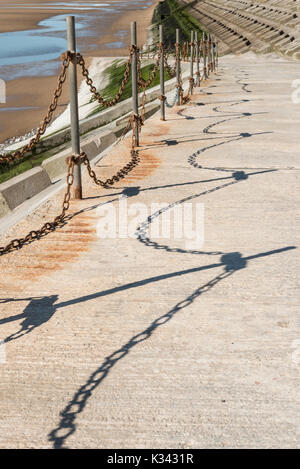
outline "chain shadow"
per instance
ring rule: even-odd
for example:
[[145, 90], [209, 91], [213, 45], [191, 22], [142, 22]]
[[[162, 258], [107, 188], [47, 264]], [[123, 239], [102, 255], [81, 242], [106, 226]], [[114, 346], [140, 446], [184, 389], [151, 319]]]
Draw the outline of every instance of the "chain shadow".
[[42, 297], [31, 297], [23, 299], [16, 299], [10, 298], [4, 299], [0, 299], [0, 304], [23, 301], [30, 301], [21, 314], [11, 316], [0, 320], [0, 324], [6, 324], [21, 319], [25, 319], [21, 324], [20, 330], [4, 339], [4, 342], [9, 342], [17, 338], [22, 337], [51, 319], [57, 310], [68, 306], [84, 302], [131, 289], [162, 281], [166, 279], [178, 277], [189, 274], [225, 266], [227, 269], [236, 270], [240, 263], [246, 261], [256, 258], [291, 250], [297, 248], [294, 246], [288, 246], [288, 247], [251, 256], [241, 260], [241, 255], [237, 253], [230, 254], [217, 251], [213, 252], [187, 251], [183, 251], [193, 254], [218, 255], [222, 255], [220, 262], [175, 272], [152, 277], [113, 288], [60, 303], [55, 303], [58, 299], [58, 295], [54, 295]]
[[288, 247], [244, 257], [239, 252], [227, 253], [221, 256], [220, 263], [204, 266], [186, 271], [182, 271], [157, 277], [133, 284], [128, 284], [109, 291], [96, 293], [96, 294], [83, 297], [65, 303], [61, 303], [60, 307], [67, 305], [86, 301], [101, 296], [147, 283], [193, 272], [197, 272], [218, 267], [223, 267], [222, 272], [211, 280], [198, 288], [193, 293], [183, 300], [179, 302], [166, 313], [158, 317], [147, 327], [139, 333], [132, 337], [118, 349], [104, 359], [100, 366], [93, 372], [85, 383], [75, 393], [73, 397], [67, 405], [60, 413], [60, 421], [57, 427], [50, 432], [48, 436], [50, 441], [55, 449], [59, 449], [66, 448], [65, 444], [67, 439], [76, 431], [76, 418], [84, 409], [89, 399], [93, 393], [108, 375], [112, 369], [119, 361], [128, 356], [132, 349], [141, 343], [149, 339], [158, 328], [166, 324], [178, 313], [189, 306], [204, 293], [208, 292], [221, 281], [232, 275], [236, 272], [247, 267], [248, 261], [258, 258], [284, 252], [295, 248], [293, 245]]
[[199, 155], [209, 150], [235, 142], [258, 135], [261, 135], [273, 133], [273, 132], [266, 131], [264, 132], [260, 132], [252, 133], [244, 132], [239, 134], [235, 136], [224, 136], [221, 138], [227, 138], [227, 140], [212, 144], [202, 148], [196, 151], [191, 155], [188, 157], [188, 161], [190, 165], [196, 168], [208, 169], [212, 169], [219, 170], [218, 168], [209, 168], [199, 164], [196, 160]]
[[[200, 184], [211, 182], [217, 182], [223, 180], [231, 179], [233, 176], [226, 176], [222, 177], [207, 179], [178, 183], [161, 185], [159, 186], [153, 186], [142, 188], [139, 186], [128, 186], [120, 189], [120, 191], [115, 193], [111, 194], [111, 196], [129, 196], [127, 197], [135, 196], [142, 192], [150, 191], [160, 189], [167, 189], [171, 188], [187, 186], [191, 185]], [[91, 197], [88, 199], [97, 199], [107, 197], [107, 195]], [[98, 206], [97, 204], [94, 208]], [[85, 209], [81, 210], [84, 211]]]
[[[148, 235], [147, 235], [149, 227], [154, 220], [169, 210], [184, 203], [228, 187], [246, 180], [251, 176], [278, 171], [275, 169], [268, 170], [258, 171], [250, 173], [246, 173], [243, 171], [234, 171], [231, 176], [223, 178], [229, 180], [223, 184], [206, 190], [200, 193], [191, 195], [176, 201], [169, 205], [158, 210], [149, 216], [148, 216], [147, 220], [140, 224], [135, 234], [138, 241], [147, 246], [159, 250], [164, 250], [169, 252], [212, 255], [223, 254], [220, 252], [211, 252], [211, 253], [200, 251], [187, 251], [181, 248], [172, 248], [167, 245], [164, 245], [150, 239]], [[218, 168], [204, 168], [207, 169], [225, 171]]]
[[[191, 250], [187, 251], [180, 248], [172, 248], [167, 245], [163, 245], [151, 240], [147, 235], [148, 228], [155, 218], [159, 216], [164, 212], [174, 207], [183, 203], [228, 187], [246, 179], [250, 176], [277, 171], [275, 170], [266, 170], [246, 174], [244, 171], [236, 171], [231, 176], [227, 176], [223, 178], [217, 178], [217, 180], [228, 180], [223, 184], [199, 193], [188, 196], [165, 207], [150, 215], [147, 220], [138, 227], [136, 234], [137, 240], [145, 245], [158, 250], [164, 250], [169, 252], [211, 255], [220, 255], [224, 253], [218, 251], [210, 252]], [[32, 298], [30, 303], [21, 314], [0, 320], [0, 325], [15, 321], [22, 319], [21, 328], [16, 332], [4, 339], [4, 342], [10, 342], [30, 333], [50, 319], [58, 308], [63, 306], [54, 303], [59, 299], [55, 296], [39, 298]], [[139, 187], [125, 188], [121, 194], [126, 197], [133, 197], [139, 194], [140, 190]], [[101, 204], [97, 204], [74, 213], [72, 216], [75, 216], [80, 213], [88, 211], [119, 199], [115, 198]], [[0, 304], [6, 303], [10, 301], [9, 299], [0, 300]], [[42, 305], [43, 313], [39, 316], [38, 311]], [[65, 302], [64, 306], [69, 305]], [[155, 188], [147, 188], [150, 190]]]

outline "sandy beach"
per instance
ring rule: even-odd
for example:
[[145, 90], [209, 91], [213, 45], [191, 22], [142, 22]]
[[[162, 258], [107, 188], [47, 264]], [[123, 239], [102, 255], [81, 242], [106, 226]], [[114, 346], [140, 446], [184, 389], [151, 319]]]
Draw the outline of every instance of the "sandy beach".
[[[38, 126], [47, 111], [57, 80], [57, 69], [48, 76], [39, 76], [39, 71], [36, 72], [36, 76], [27, 76], [10, 80], [6, 78], [6, 104], [0, 104], [0, 142], [13, 136], [22, 135]], [[136, 20], [138, 28], [138, 41], [140, 46], [145, 42], [147, 34], [146, 28], [149, 26], [157, 0], [151, 2], [142, 0], [135, 4], [124, 3], [121, 9], [111, 16], [112, 20], [99, 25], [95, 24], [97, 31], [93, 36], [80, 37], [80, 51], [85, 57], [120, 56], [128, 54], [129, 34], [130, 21]], [[1, 15], [0, 20], [0, 33], [5, 33], [13, 31], [20, 31], [37, 28], [39, 22], [57, 15], [75, 14], [79, 16], [91, 12], [88, 5], [92, 8], [95, 3], [76, 0], [71, 1], [73, 7], [67, 7], [68, 2], [64, 3], [62, 8], [56, 8], [57, 2], [46, 0], [33, 0], [29, 2], [22, 0], [15, 2], [9, 2], [5, 0], [0, 0]], [[66, 82], [56, 115], [62, 112], [66, 107], [69, 101], [67, 84]], [[116, 31], [122, 31], [122, 41], [116, 43]], [[13, 7], [13, 3], [24, 4], [24, 8], [20, 6], [17, 10]], [[85, 2], [87, 9], [76, 9], [76, 3], [81, 7]], [[117, 0], [111, 0], [110, 4], [119, 3]]]

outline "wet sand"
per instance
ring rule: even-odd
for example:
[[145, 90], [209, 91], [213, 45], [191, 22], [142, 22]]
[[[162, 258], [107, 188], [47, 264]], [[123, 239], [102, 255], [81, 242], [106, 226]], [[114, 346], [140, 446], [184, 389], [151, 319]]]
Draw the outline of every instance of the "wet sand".
[[[54, 76], [40, 77], [24, 77], [7, 81], [7, 99], [5, 104], [0, 104], [0, 143], [13, 136], [23, 135], [32, 129], [37, 127], [46, 113], [57, 82], [57, 72]], [[81, 51], [85, 57], [100, 56], [119, 56], [128, 54], [130, 20], [137, 20], [139, 45], [145, 42], [147, 34], [146, 29], [150, 24], [154, 8], [159, 0], [154, 0], [152, 5], [146, 9], [136, 9], [129, 5], [123, 13], [116, 17], [112, 24], [106, 24], [104, 35], [99, 32], [99, 38], [93, 36], [94, 46], [92, 53], [90, 49], [91, 37], [81, 41]], [[8, 4], [8, 0], [0, 0], [1, 15], [0, 20], [0, 32], [5, 32], [29, 29], [34, 29], [41, 20], [60, 14], [80, 14], [81, 11], [71, 8], [67, 10], [54, 9], [48, 10], [29, 10], [20, 8], [17, 13], [12, 9], [4, 8]], [[56, 115], [64, 110], [69, 100], [68, 85], [66, 82]], [[120, 48], [110, 47], [106, 45], [116, 41], [115, 31], [128, 31], [128, 34], [124, 33], [122, 40], [126, 46]], [[46, 4], [57, 3], [44, 0], [31, 0], [30, 4]], [[18, 0], [18, 3], [29, 3], [22, 0]], [[77, 0], [77, 3], [82, 3], [82, 0]], [[149, 2], [145, 1], [144, 5]]]

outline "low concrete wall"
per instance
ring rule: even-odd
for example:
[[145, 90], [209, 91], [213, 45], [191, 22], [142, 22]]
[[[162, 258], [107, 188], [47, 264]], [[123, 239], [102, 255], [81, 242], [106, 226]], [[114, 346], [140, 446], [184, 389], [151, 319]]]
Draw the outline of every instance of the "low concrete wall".
[[[87, 134], [86, 138], [81, 138], [81, 150], [85, 152], [90, 160], [92, 160], [98, 155], [115, 142], [123, 132], [127, 125], [128, 119], [131, 113], [127, 114], [127, 115], [108, 125], [103, 128], [97, 129]], [[48, 174], [52, 183], [62, 178], [66, 173], [66, 157], [70, 156], [72, 152], [71, 147], [70, 147], [47, 159], [42, 164], [42, 166]], [[145, 106], [145, 118], [147, 119], [157, 111], [160, 105], [159, 103], [151, 103]]]
[[[90, 160], [103, 151], [109, 146], [116, 141], [116, 137], [113, 131], [105, 131], [96, 136], [92, 136], [84, 140], [81, 144], [81, 150], [85, 152]], [[62, 178], [66, 171], [66, 158], [72, 154], [71, 148], [67, 148], [67, 149], [43, 161], [42, 166], [49, 176], [52, 183]]]
[[3, 196], [1, 192], [0, 193], [0, 217], [2, 217], [10, 213], [11, 211], [7, 203], [7, 202]]
[[[6, 204], [0, 204], [3, 205], [4, 214], [7, 214], [7, 206], [11, 211], [26, 200], [32, 197], [48, 187], [52, 183], [46, 171], [41, 166], [30, 170], [25, 173], [15, 177], [10, 180], [5, 182], [0, 185], [0, 197], [6, 201]], [[0, 215], [4, 215], [0, 213]]]

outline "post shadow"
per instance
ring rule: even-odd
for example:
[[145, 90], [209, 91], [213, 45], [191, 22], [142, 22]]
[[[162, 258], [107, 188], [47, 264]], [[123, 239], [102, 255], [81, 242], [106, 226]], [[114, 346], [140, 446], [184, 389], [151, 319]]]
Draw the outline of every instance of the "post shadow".
[[31, 298], [29, 304], [25, 308], [22, 314], [17, 315], [13, 316], [0, 320], [0, 325], [22, 319], [24, 320], [21, 323], [21, 328], [16, 332], [5, 338], [4, 341], [6, 343], [19, 338], [31, 332], [36, 328], [49, 321], [56, 311], [56, 307], [54, 303], [58, 300], [58, 295], [52, 295], [39, 298]]

